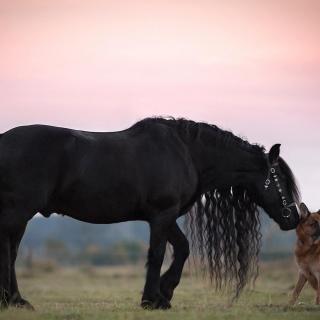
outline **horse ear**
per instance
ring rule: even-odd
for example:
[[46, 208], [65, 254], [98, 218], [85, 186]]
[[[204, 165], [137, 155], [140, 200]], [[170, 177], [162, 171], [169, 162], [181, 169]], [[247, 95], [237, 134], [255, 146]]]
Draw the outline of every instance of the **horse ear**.
[[273, 164], [278, 161], [279, 156], [280, 152], [280, 148], [281, 144], [276, 144], [272, 146], [269, 152], [269, 161], [272, 165]]
[[307, 217], [310, 215], [310, 212], [306, 205], [303, 203], [301, 203], [300, 206], [299, 206], [302, 217], [306, 218]]

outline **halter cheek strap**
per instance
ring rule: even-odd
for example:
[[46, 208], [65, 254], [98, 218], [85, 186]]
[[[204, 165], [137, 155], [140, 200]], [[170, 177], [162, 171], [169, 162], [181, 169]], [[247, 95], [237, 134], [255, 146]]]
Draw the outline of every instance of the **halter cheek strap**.
[[282, 216], [285, 218], [289, 218], [292, 212], [291, 207], [295, 207], [296, 209], [296, 204], [297, 203], [293, 202], [289, 204], [286, 198], [283, 193], [283, 190], [280, 183], [278, 173], [277, 175], [276, 168], [280, 165], [277, 163], [272, 164], [274, 165], [269, 165], [268, 175], [265, 181], [264, 186], [264, 187], [266, 191], [269, 187], [272, 181], [275, 183], [276, 187], [281, 199], [282, 209]]

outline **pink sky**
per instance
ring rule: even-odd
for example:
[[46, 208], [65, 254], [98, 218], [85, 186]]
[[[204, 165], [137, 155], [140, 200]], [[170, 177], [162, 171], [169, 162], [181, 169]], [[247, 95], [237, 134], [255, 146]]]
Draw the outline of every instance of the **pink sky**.
[[283, 155], [295, 172], [300, 182], [304, 200], [315, 209], [320, 208], [318, 183], [320, 179], [319, 161], [320, 157], [320, 0], [273, 0], [265, 1], [243, 0], [216, 1], [210, 0], [185, 1], [173, 0], [144, 1], [98, 0], [85, 1], [49, 0], [0, 0], [0, 131], [22, 124], [41, 123], [91, 130], [111, 131], [125, 128], [143, 117], [155, 115], [172, 115], [210, 122], [248, 138], [252, 142], [260, 142], [269, 148], [273, 143], [281, 142]]

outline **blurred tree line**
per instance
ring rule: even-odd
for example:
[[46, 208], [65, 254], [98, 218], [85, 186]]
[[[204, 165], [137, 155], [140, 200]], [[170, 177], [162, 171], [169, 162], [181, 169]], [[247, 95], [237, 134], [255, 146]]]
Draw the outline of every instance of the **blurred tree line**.
[[[29, 222], [25, 235], [21, 244], [18, 262], [31, 265], [32, 261], [43, 260], [52, 261], [60, 265], [90, 265], [99, 266], [106, 265], [129, 264], [145, 263], [148, 248], [149, 234], [149, 229], [147, 224], [142, 222], [130, 222], [107, 225], [95, 225], [81, 222], [70, 218], [55, 215], [48, 219], [41, 217], [36, 217]], [[291, 255], [295, 239], [295, 235], [294, 231], [288, 232], [281, 232], [276, 224], [269, 218], [265, 214], [261, 214], [263, 239], [263, 244], [261, 256], [262, 260], [273, 260], [285, 258]]]
[[80, 222], [67, 217], [61, 217], [55, 215], [49, 219], [37, 217], [30, 221], [20, 247], [19, 262], [25, 265], [31, 265], [33, 261], [52, 261], [60, 265], [90, 265], [99, 266], [103, 265], [134, 264], [145, 262], [148, 247], [147, 245], [149, 236], [147, 224], [134, 222], [109, 225], [96, 225]]
[[44, 252], [45, 250], [44, 258], [52, 259], [62, 265], [83, 264], [87, 264], [96, 266], [111, 265], [137, 264], [145, 260], [147, 252], [147, 247], [145, 243], [138, 241], [134, 241], [122, 240], [110, 246], [105, 247], [97, 244], [89, 244], [81, 250], [70, 250], [65, 242], [57, 239], [48, 239], [44, 244]]

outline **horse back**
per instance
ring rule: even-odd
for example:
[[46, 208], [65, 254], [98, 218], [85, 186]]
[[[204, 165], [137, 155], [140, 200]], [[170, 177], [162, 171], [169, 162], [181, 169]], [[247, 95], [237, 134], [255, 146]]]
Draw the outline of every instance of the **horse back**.
[[[55, 211], [74, 212], [82, 217], [74, 216], [82, 220], [108, 222], [116, 221], [119, 212], [124, 213], [123, 220], [127, 220], [130, 216], [137, 218], [135, 212], [144, 212], [155, 206], [168, 206], [174, 202], [187, 202], [196, 187], [196, 177], [186, 147], [172, 130], [162, 125], [156, 125], [149, 128], [139, 129], [135, 128], [112, 133], [96, 133], [39, 125], [14, 128], [4, 134], [0, 141], [0, 190], [14, 190], [12, 194], [17, 195], [26, 202], [32, 199], [32, 210], [47, 212]], [[101, 217], [105, 211], [109, 212], [109, 221]], [[88, 220], [86, 215], [88, 211], [96, 211]]]

